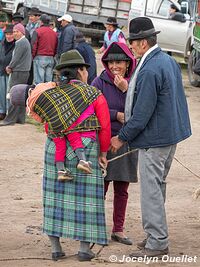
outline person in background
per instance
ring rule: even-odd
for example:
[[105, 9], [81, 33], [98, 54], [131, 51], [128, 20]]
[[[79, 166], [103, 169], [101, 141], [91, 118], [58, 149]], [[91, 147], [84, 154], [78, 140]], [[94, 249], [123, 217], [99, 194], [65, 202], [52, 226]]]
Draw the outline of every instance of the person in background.
[[[7, 74], [9, 74], [9, 79], [8, 92], [7, 96], [9, 97], [9, 92], [11, 87], [17, 84], [24, 83], [22, 84], [27, 83], [29, 77], [29, 73], [31, 66], [32, 58], [31, 51], [31, 47], [29, 42], [25, 37], [25, 29], [24, 27], [20, 22], [13, 27], [13, 34], [16, 41], [15, 43], [15, 47], [13, 51], [12, 58], [6, 69]], [[12, 105], [10, 105], [8, 109], [8, 112], [6, 116], [2, 122], [1, 122], [0, 126], [3, 126], [12, 125], [16, 123], [24, 124], [25, 122], [25, 107], [16, 107]]]
[[55, 64], [54, 57], [56, 55], [57, 47], [57, 34], [50, 27], [50, 18], [47, 14], [42, 14], [40, 18], [40, 22], [41, 26], [34, 31], [32, 37], [31, 41], [32, 49], [33, 67], [34, 77], [34, 83], [37, 84], [52, 81], [54, 64]]
[[123, 33], [119, 27], [117, 21], [115, 17], [108, 17], [106, 24], [105, 22], [106, 31], [104, 35], [104, 41], [103, 45], [98, 51], [99, 54], [103, 53], [108, 47], [112, 42], [118, 42], [126, 44], [126, 41]]
[[2, 13], [0, 13], [0, 41], [2, 41], [4, 37], [4, 32], [6, 28], [6, 26], [8, 22], [8, 20], [6, 14]]
[[29, 33], [31, 38], [32, 38], [33, 33], [35, 29], [40, 27], [40, 20], [39, 20], [41, 13], [38, 8], [34, 7], [32, 7], [28, 13], [29, 21], [27, 25], [26, 24], [26, 29], [27, 29]]
[[91, 83], [97, 75], [97, 67], [95, 53], [91, 46], [86, 42], [82, 32], [78, 32], [75, 37], [75, 43], [76, 41], [75, 49], [79, 51], [79, 52], [83, 57], [86, 63], [90, 64], [90, 67], [87, 69], [88, 73], [88, 84], [92, 84]]
[[[12, 17], [12, 24], [15, 25], [19, 23], [23, 24], [24, 16], [21, 14], [17, 12], [13, 14]], [[25, 36], [28, 40], [30, 43], [31, 39], [31, 38], [28, 30], [25, 28]]]
[[176, 5], [172, 3], [170, 6], [169, 13], [169, 18], [173, 20], [179, 21], [180, 22], [184, 22], [182, 23], [186, 22], [186, 18], [183, 13], [182, 14]]
[[6, 68], [9, 64], [11, 60], [13, 51], [15, 46], [15, 40], [13, 34], [13, 25], [11, 24], [7, 24], [5, 31], [4, 30], [5, 37], [0, 43], [0, 120], [2, 120], [5, 118], [8, 106], [7, 108], [6, 98], [8, 82], [8, 76], [9, 76], [6, 72]]
[[62, 53], [66, 52], [75, 48], [75, 37], [78, 32], [78, 30], [75, 26], [72, 21], [73, 20], [71, 16], [68, 14], [66, 14], [59, 18], [58, 17], [58, 21], [61, 22], [61, 31], [59, 32], [58, 43], [57, 54], [57, 58], [59, 59]]
[[[110, 113], [112, 136], [116, 136], [124, 123], [124, 110], [129, 80], [136, 66], [136, 60], [129, 49], [126, 44], [114, 42], [108, 48], [102, 56], [102, 62], [105, 68], [101, 75], [92, 82], [92, 85], [101, 90], [107, 101]], [[126, 210], [128, 199], [128, 188], [130, 182], [137, 182], [137, 152], [125, 156], [120, 159], [108, 163], [107, 174], [105, 178], [105, 195], [106, 195], [110, 182], [113, 182], [114, 191], [113, 208], [113, 227], [111, 237], [112, 240], [128, 245], [132, 245], [131, 239], [127, 237], [124, 231], [124, 226]], [[109, 150], [107, 157], [108, 160], [121, 155], [128, 151], [128, 145], [126, 143], [119, 151], [117, 155], [113, 155]]]
[[120, 130], [117, 136], [111, 138], [111, 151], [116, 152], [123, 144], [128, 142], [130, 148], [138, 148], [140, 183], [142, 223], [146, 238], [141, 242], [137, 244], [139, 251], [134, 251], [129, 255], [134, 259], [139, 258], [154, 257], [161, 258], [169, 252], [168, 233], [165, 208], [166, 190], [166, 179], [171, 166], [176, 149], [177, 144], [191, 135], [191, 129], [187, 103], [183, 86], [180, 67], [174, 59], [161, 50], [157, 43], [157, 35], [160, 31], [156, 31], [152, 22], [148, 17], [138, 17], [130, 21], [129, 30], [129, 41], [131, 50], [139, 62], [129, 84], [125, 108], [125, 123]]

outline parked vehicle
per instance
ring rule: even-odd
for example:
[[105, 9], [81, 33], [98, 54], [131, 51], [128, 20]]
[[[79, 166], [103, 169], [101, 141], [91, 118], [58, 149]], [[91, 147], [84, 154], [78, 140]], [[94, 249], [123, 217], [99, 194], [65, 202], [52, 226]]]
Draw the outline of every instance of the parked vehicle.
[[200, 87], [200, 75], [195, 74], [194, 71], [194, 67], [198, 60], [200, 60], [200, 1], [196, 0], [192, 2], [194, 2], [195, 12], [196, 13], [195, 20], [195, 24], [193, 34], [194, 40], [191, 53], [189, 58], [188, 65], [188, 77], [191, 84], [191, 85]]
[[27, 14], [27, 11], [32, 7], [36, 7], [43, 12], [57, 17], [61, 16], [66, 13], [70, 14], [73, 18], [74, 24], [79, 27], [82, 32], [87, 36], [92, 38], [92, 43], [97, 44], [100, 38], [102, 38], [105, 31], [104, 25], [108, 17], [116, 17], [120, 27], [127, 27], [128, 19], [128, 15], [131, 5], [131, 0], [74, 0], [19, 0], [15, 0], [14, 12], [19, 11], [22, 13]]
[[[192, 49], [193, 38], [194, 16], [195, 16], [194, 1], [192, 0], [185, 1], [165, 0], [134, 0], [132, 2], [131, 9], [129, 13], [129, 21], [133, 18], [140, 16], [147, 16], [152, 20], [156, 30], [160, 30], [162, 32], [158, 36], [158, 43], [163, 50], [165, 51], [178, 53], [184, 56], [185, 60], [187, 61]], [[184, 13], [186, 20], [185, 22], [181, 22], [177, 20], [170, 19], [169, 14], [170, 4], [174, 4], [180, 12]]]
[[14, 0], [0, 0], [0, 4], [1, 4], [2, 11], [4, 11], [9, 14], [11, 14], [13, 9], [14, 4]]

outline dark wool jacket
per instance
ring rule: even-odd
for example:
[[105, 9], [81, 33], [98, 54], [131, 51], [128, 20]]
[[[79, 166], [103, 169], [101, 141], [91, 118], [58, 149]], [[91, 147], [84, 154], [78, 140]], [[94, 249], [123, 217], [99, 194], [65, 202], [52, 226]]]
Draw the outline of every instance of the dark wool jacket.
[[6, 71], [5, 70], [5, 69], [9, 64], [12, 58], [12, 53], [14, 49], [15, 45], [15, 41], [9, 42], [5, 41], [7, 40], [5, 39], [1, 42], [0, 43], [0, 75], [7, 75]]
[[91, 83], [95, 78], [97, 75], [97, 67], [95, 53], [91, 46], [87, 43], [84, 41], [80, 41], [76, 46], [76, 48], [83, 57], [86, 63], [90, 64], [90, 67], [88, 69], [88, 84], [92, 84]]
[[59, 56], [63, 53], [75, 48], [75, 37], [78, 32], [78, 29], [72, 24], [74, 23], [69, 23], [69, 24], [62, 28], [60, 34], [59, 32], [58, 42], [57, 53]]
[[[95, 86], [96, 87], [100, 90], [101, 90], [105, 97], [107, 101], [109, 107], [111, 122], [112, 137], [113, 136], [117, 135], [122, 125], [117, 119], [117, 112], [124, 112], [125, 102], [126, 96], [126, 92], [124, 93], [115, 86], [113, 81], [114, 79], [114, 75], [110, 72], [108, 68], [107, 63], [104, 63], [103, 60], [107, 55], [108, 54], [110, 49], [114, 43], [112, 43], [108, 49], [107, 49], [102, 58], [102, 62], [105, 68], [105, 69], [101, 74], [101, 75], [94, 80], [91, 85]], [[125, 44], [121, 43], [117, 43], [119, 47], [120, 46], [130, 59], [131, 62], [129, 67], [128, 70], [127, 76], [125, 78], [129, 81], [130, 78], [135, 68], [136, 64], [136, 60], [132, 54], [130, 50]]]

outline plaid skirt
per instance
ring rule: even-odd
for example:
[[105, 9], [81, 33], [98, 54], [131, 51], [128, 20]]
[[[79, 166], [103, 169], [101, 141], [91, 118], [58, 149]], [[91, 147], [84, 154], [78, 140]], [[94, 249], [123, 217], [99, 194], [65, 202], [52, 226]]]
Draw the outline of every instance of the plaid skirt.
[[98, 147], [96, 142], [88, 138], [82, 138], [84, 145], [87, 160], [92, 162], [93, 174], [86, 174], [80, 171], [76, 168], [78, 160], [68, 143], [68, 147], [66, 155], [66, 166], [71, 172], [74, 177], [73, 181], [61, 182], [57, 180], [57, 171], [55, 163], [55, 146], [53, 141], [48, 138], [46, 143], [45, 152], [45, 157], [43, 181], [43, 205], [44, 211], [43, 232], [49, 235], [68, 238], [105, 245], [108, 243], [106, 229], [104, 199], [104, 182], [98, 162]]

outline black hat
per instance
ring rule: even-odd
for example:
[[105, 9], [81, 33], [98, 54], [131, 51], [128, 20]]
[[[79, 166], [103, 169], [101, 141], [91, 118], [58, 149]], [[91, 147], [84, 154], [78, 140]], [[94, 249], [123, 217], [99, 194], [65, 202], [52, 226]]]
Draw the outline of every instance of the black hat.
[[161, 32], [159, 31], [155, 31], [154, 24], [153, 26], [152, 20], [146, 17], [138, 17], [131, 20], [129, 26], [129, 40], [137, 40], [146, 38], [152, 36], [156, 35]]
[[5, 33], [13, 33], [13, 29], [14, 25], [12, 24], [8, 24], [7, 23], [6, 28], [4, 32]]
[[12, 19], [14, 19], [12, 20], [19, 19], [23, 20], [24, 18], [24, 17], [21, 13], [17, 12], [13, 14]]
[[179, 12], [180, 11], [176, 5], [172, 3], [170, 6], [170, 8], [176, 10], [176, 12]]
[[39, 16], [41, 15], [41, 13], [39, 9], [35, 7], [32, 7], [28, 13], [28, 15], [32, 15]]
[[75, 50], [71, 50], [62, 54], [61, 55], [59, 63], [56, 65], [55, 69], [58, 70], [68, 67], [77, 66], [81, 66], [90, 67], [90, 64], [85, 63], [84, 59], [78, 51], [74, 49]]
[[50, 16], [49, 16], [46, 14], [42, 14], [40, 17], [40, 21], [41, 21], [45, 24], [49, 24], [51, 19]]
[[111, 25], [118, 26], [118, 25], [117, 21], [115, 17], [108, 17], [107, 22], [105, 24]]
[[116, 43], [112, 43], [109, 49], [110, 50], [108, 50], [105, 58], [102, 58], [103, 63], [105, 61], [110, 61], [114, 60], [119, 61], [130, 61], [130, 59], [122, 49], [123, 48], [119, 47]]

